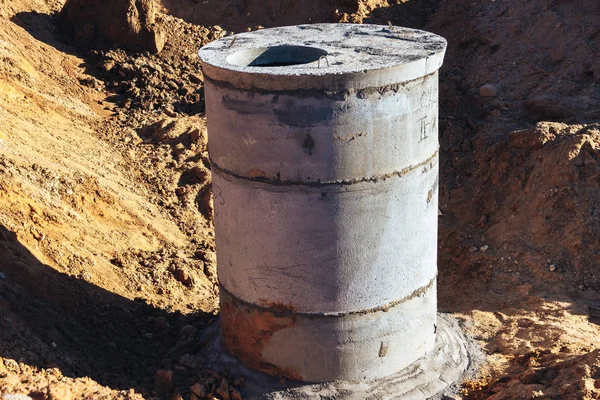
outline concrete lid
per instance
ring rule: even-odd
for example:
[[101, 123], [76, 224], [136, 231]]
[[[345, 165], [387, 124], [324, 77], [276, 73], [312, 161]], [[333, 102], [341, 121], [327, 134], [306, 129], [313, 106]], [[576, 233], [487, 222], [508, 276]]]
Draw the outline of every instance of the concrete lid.
[[447, 43], [445, 39], [437, 35], [419, 30], [378, 25], [332, 24], [313, 24], [265, 29], [231, 36], [213, 42], [201, 48], [199, 52], [205, 76], [210, 80], [228, 84], [240, 89], [288, 90], [309, 89], [340, 90], [387, 86], [416, 79], [437, 71], [441, 66]]

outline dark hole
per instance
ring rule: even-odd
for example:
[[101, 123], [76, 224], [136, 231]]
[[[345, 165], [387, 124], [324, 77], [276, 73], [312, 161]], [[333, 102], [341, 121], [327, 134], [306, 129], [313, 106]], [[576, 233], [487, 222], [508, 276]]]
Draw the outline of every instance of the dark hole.
[[273, 47], [261, 48], [257, 48], [242, 50], [230, 55], [226, 60], [231, 64], [239, 66], [268, 67], [275, 67], [297, 65], [307, 64], [317, 61], [322, 57], [327, 55], [327, 51], [318, 48], [303, 46], [282, 45]]

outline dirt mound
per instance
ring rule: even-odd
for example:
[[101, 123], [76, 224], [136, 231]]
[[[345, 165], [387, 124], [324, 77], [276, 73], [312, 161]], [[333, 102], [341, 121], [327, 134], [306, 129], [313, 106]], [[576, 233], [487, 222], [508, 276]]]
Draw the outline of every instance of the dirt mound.
[[488, 195], [478, 206], [486, 217], [486, 237], [497, 247], [510, 245], [516, 240], [523, 249], [535, 249], [535, 261], [543, 271], [551, 267], [553, 272], [562, 274], [578, 286], [600, 290], [600, 256], [594, 249], [600, 248], [600, 193], [597, 188], [600, 181], [600, 125], [569, 125], [558, 123], [540, 123], [537, 127], [513, 133], [490, 149], [478, 162], [480, 172], [474, 179], [482, 185], [481, 189], [489, 188]]
[[157, 53], [161, 52], [165, 43], [165, 33], [156, 21], [156, 13], [157, 7], [156, 0], [107, 0], [100, 2], [93, 0], [67, 0], [60, 14], [60, 21], [63, 29], [77, 46], [85, 47], [116, 44], [120, 47], [132, 50], [145, 50]]
[[[536, 0], [518, 4], [504, 0], [489, 3], [481, 2], [441, 0], [438, 8], [426, 28], [450, 39], [442, 79], [460, 91], [460, 95], [469, 97], [489, 119], [499, 119], [507, 117], [522, 124], [547, 120], [573, 123], [597, 120], [600, 107], [600, 68], [593, 58], [600, 52], [600, 3], [583, 0], [566, 1], [556, 0]], [[480, 96], [480, 88], [486, 84], [494, 86], [496, 91], [489, 97]], [[457, 104], [446, 104], [446, 112], [451, 113]]]

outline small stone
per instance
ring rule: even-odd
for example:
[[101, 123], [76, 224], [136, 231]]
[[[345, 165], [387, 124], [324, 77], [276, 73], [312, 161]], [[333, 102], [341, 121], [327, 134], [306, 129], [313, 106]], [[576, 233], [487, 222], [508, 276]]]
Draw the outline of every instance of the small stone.
[[478, 251], [479, 249], [476, 247], [472, 247], [468, 250], [473, 253]]
[[499, 90], [498, 86], [494, 84], [489, 83], [480, 87], [479, 91], [479, 95], [482, 97], [495, 97], [499, 94]]
[[179, 361], [179, 365], [181, 365], [187, 368], [192, 369], [196, 368], [198, 365], [198, 361], [195, 357], [190, 354], [185, 354], [185, 355], [181, 357]]
[[489, 248], [489, 246], [487, 245], [485, 245], [481, 247], [480, 248], [479, 250], [483, 253], [485, 253]]
[[479, 220], [479, 225], [480, 227], [484, 227], [487, 223], [488, 221], [488, 217], [486, 215], [482, 215]]
[[205, 399], [207, 395], [204, 386], [199, 383], [195, 383], [190, 389], [192, 393], [200, 399]]
[[206, 181], [210, 173], [205, 167], [195, 167], [193, 170], [194, 173], [197, 178], [202, 182]]
[[549, 266], [549, 271], [552, 272], [556, 271], [556, 266], [557, 265], [553, 264]]
[[227, 380], [223, 378], [220, 383], [219, 387], [217, 388], [215, 392], [219, 397], [220, 399], [225, 400], [231, 400], [229, 392], [229, 386]]
[[184, 270], [180, 268], [177, 268], [173, 273], [174, 278], [186, 286], [191, 286], [192, 284], [192, 280], [188, 273]]
[[4, 394], [2, 398], [2, 400], [33, 400], [32, 398], [26, 395], [22, 394]]
[[492, 117], [493, 116], [495, 117], [499, 117], [503, 114], [502, 113], [500, 110], [496, 109], [491, 112]]
[[155, 374], [155, 389], [160, 393], [168, 393], [172, 391], [174, 387], [173, 372], [172, 370], [158, 370]]
[[180, 338], [184, 338], [182, 339], [189, 338], [195, 336], [197, 332], [197, 328], [193, 326], [189, 325], [185, 325], [180, 331], [179, 334]]
[[164, 317], [159, 317], [155, 319], [154, 318], [153, 324], [155, 328], [156, 329], [161, 331], [164, 330], [168, 329], [170, 326], [166, 318]]

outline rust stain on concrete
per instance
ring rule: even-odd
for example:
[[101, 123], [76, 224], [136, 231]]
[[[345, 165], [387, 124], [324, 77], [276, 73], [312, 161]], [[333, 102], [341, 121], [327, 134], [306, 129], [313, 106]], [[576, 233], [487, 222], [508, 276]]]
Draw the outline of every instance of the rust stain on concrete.
[[222, 342], [227, 351], [236, 357], [247, 366], [265, 373], [283, 377], [294, 380], [302, 380], [302, 376], [297, 372], [287, 368], [280, 368], [270, 363], [263, 358], [263, 350], [268, 344], [273, 335], [278, 331], [294, 327], [297, 318], [293, 315], [282, 315], [282, 311], [290, 312], [289, 306], [281, 305], [273, 305], [273, 312], [260, 308], [256, 308], [235, 299], [224, 291], [221, 295], [221, 320]]

